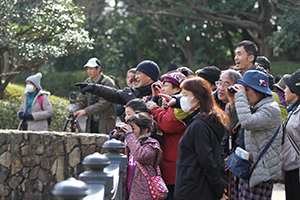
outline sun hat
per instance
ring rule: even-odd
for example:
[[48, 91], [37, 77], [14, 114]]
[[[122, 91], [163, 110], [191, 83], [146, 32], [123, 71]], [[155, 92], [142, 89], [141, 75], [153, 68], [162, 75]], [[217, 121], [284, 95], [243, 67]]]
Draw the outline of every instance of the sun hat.
[[283, 76], [278, 82], [273, 85], [275, 86], [280, 89], [280, 90], [284, 92], [285, 88], [286, 88], [286, 84], [283, 78]]
[[249, 87], [257, 91], [270, 95], [272, 95], [272, 93], [268, 85], [268, 76], [266, 73], [256, 70], [248, 70], [244, 73], [243, 78], [244, 79], [239, 79], [238, 82], [238, 84], [240, 84], [246, 87]]

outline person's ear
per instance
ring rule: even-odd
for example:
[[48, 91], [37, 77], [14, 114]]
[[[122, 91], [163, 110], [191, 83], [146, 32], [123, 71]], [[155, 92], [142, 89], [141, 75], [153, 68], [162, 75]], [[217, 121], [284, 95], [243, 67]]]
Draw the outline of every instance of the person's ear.
[[252, 62], [254, 61], [254, 55], [249, 55], [248, 58], [249, 61]]
[[147, 131], [150, 129], [146, 128], [142, 130], [144, 131], [141, 132], [141, 135], [143, 135], [149, 132]]

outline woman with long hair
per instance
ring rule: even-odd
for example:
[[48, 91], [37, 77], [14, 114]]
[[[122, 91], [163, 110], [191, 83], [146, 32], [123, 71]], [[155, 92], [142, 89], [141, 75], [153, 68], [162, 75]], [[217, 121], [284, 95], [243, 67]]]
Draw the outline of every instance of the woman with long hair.
[[184, 80], [181, 85], [183, 95], [180, 99], [181, 110], [190, 114], [183, 120], [187, 126], [184, 134], [178, 144], [178, 152], [176, 176], [174, 199], [222, 199], [226, 199], [225, 193], [226, 181], [222, 181], [223, 179], [221, 171], [224, 170], [224, 162], [221, 156], [222, 147], [221, 146], [221, 142], [225, 129], [225, 125], [230, 121], [226, 115], [218, 106], [215, 102], [208, 84], [203, 78], [198, 77]]

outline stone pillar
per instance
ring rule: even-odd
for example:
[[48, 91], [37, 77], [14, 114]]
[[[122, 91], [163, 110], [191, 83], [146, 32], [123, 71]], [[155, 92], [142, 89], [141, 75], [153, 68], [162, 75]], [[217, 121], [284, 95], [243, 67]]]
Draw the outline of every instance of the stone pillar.
[[119, 174], [114, 174], [114, 176], [118, 176], [120, 178], [118, 179], [113, 179], [118, 181], [114, 182], [113, 197], [112, 199], [121, 200], [122, 200], [123, 184], [123, 175], [127, 165], [127, 157], [123, 153], [119, 153], [124, 149], [124, 145], [121, 141], [113, 139], [112, 140], [106, 141], [103, 145], [103, 147], [102, 147], [104, 151], [108, 152], [106, 155], [109, 159], [111, 162], [110, 166], [109, 166], [103, 170], [108, 173], [113, 173], [115, 172]]
[[111, 162], [109, 160], [105, 155], [101, 155], [100, 153], [96, 152], [91, 155], [86, 156], [84, 159], [83, 164], [86, 168], [90, 169], [90, 171], [86, 171], [82, 173], [79, 175], [79, 179], [85, 182], [88, 186], [88, 187], [91, 191], [91, 192], [85, 199], [85, 200], [90, 199], [103, 199], [105, 194], [105, 199], [111, 199], [112, 196], [111, 192], [113, 188], [113, 176], [110, 174], [103, 171], [105, 167], [109, 166]]
[[90, 191], [87, 186], [83, 181], [77, 180], [75, 178], [71, 177], [64, 181], [62, 181], [56, 184], [52, 192], [53, 194], [54, 195], [59, 198], [65, 200], [80, 200], [82, 199], [90, 193]]

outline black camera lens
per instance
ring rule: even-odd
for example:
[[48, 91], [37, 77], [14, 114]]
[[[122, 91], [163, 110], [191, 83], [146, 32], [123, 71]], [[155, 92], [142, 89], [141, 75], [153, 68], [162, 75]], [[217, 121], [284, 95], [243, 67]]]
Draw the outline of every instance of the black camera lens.
[[124, 132], [123, 127], [124, 129], [124, 125], [118, 125], [117, 127], [116, 125], [116, 130], [119, 132]]
[[153, 84], [154, 88], [158, 88], [161, 89], [160, 85], [158, 84], [154, 84], [154, 86]]
[[72, 104], [74, 104], [76, 100], [76, 94], [77, 93], [73, 92], [69, 95], [69, 102]]
[[234, 87], [229, 87], [228, 89], [228, 93], [236, 93], [236, 89], [235, 91]]

